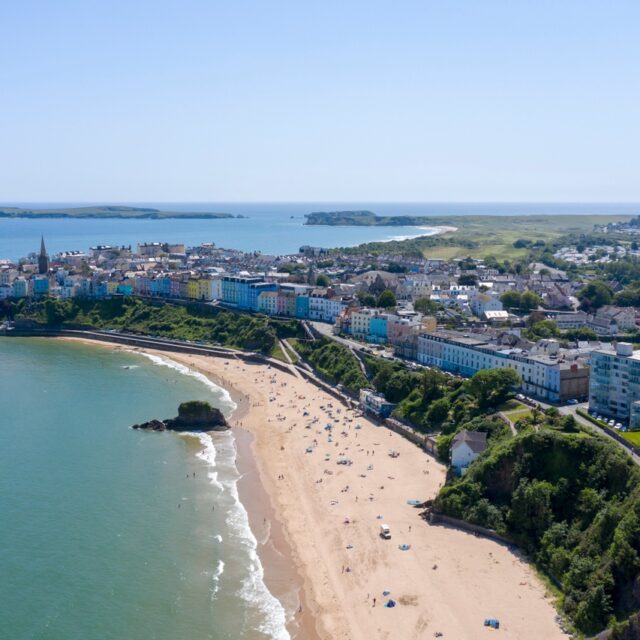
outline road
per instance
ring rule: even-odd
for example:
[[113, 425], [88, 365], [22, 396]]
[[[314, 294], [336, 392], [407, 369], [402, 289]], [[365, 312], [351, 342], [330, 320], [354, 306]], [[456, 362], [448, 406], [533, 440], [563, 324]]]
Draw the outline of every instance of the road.
[[577, 409], [581, 409], [585, 411], [588, 409], [588, 403], [582, 403], [575, 405], [570, 405], [559, 407], [559, 412], [563, 415], [572, 415], [578, 423], [588, 427], [612, 441], [622, 448], [632, 459], [636, 465], [640, 465], [640, 457], [634, 452], [627, 448], [614, 438], [608, 432], [577, 413]]

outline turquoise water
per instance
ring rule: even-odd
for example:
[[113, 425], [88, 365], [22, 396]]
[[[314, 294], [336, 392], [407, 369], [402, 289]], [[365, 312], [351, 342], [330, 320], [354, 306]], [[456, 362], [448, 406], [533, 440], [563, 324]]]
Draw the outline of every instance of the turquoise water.
[[[631, 203], [590, 203], [582, 204], [524, 203], [347, 203], [129, 203], [166, 210], [225, 212], [249, 217], [245, 219], [200, 220], [119, 220], [115, 219], [81, 220], [50, 219], [40, 220], [0, 218], [0, 259], [7, 258], [15, 260], [39, 249], [41, 233], [45, 236], [49, 253], [67, 250], [86, 250], [95, 244], [132, 245], [146, 241], [180, 242], [192, 246], [204, 242], [215, 242], [217, 246], [276, 255], [296, 252], [304, 244], [326, 247], [349, 246], [365, 242], [422, 235], [429, 232], [415, 227], [340, 227], [304, 226], [304, 214], [316, 211], [367, 209], [382, 215], [418, 215], [431, 216], [565, 214], [640, 214], [640, 205]], [[2, 203], [6, 205], [30, 207], [78, 206], [78, 203]]]
[[137, 354], [45, 340], [0, 338], [0, 438], [0, 636], [17, 640], [102, 640], [106, 639], [175, 640], [288, 638], [284, 628], [284, 610], [263, 585], [255, 540], [247, 525], [247, 513], [237, 499], [234, 439], [230, 432], [196, 436], [137, 432], [129, 428], [134, 422], [175, 415], [178, 403], [190, 399], [207, 399], [229, 413], [234, 404], [224, 391], [193, 376]]

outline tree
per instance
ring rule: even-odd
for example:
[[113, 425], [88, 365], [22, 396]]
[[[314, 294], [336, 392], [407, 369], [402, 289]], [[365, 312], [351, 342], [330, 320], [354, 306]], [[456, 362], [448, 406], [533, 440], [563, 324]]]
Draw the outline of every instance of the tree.
[[377, 306], [383, 308], [390, 308], [395, 307], [397, 303], [395, 295], [390, 289], [386, 289], [382, 291], [377, 300]]
[[446, 398], [441, 398], [432, 402], [426, 414], [426, 418], [429, 423], [436, 427], [441, 425], [443, 421], [447, 419], [450, 407], [450, 401]]
[[425, 405], [434, 400], [442, 396], [442, 391], [440, 387], [440, 384], [442, 380], [442, 374], [433, 369], [427, 369], [422, 373], [421, 380], [422, 402]]
[[330, 284], [330, 280], [327, 275], [323, 274], [321, 274], [317, 276], [316, 281], [316, 286], [321, 287], [328, 287]]
[[399, 264], [395, 262], [390, 262], [387, 266], [386, 270], [390, 273], [407, 273], [408, 269], [406, 266]]
[[425, 314], [435, 314], [438, 309], [438, 304], [430, 299], [425, 297], [420, 298], [416, 299], [413, 305], [415, 311]]
[[622, 291], [616, 294], [614, 300], [617, 305], [625, 307], [640, 306], [640, 289], [632, 286], [631, 287], [627, 287]]
[[527, 290], [521, 295], [520, 300], [520, 309], [525, 312], [527, 312], [538, 307], [542, 302], [541, 298], [536, 293]]
[[500, 300], [507, 309], [519, 309], [521, 302], [521, 294], [516, 291], [506, 291], [500, 296]]
[[369, 307], [374, 307], [376, 304], [376, 299], [374, 295], [370, 293], [366, 292], [359, 292], [358, 295], [359, 300], [362, 306]]
[[476, 276], [471, 274], [462, 274], [458, 279], [457, 284], [463, 286], [475, 286], [478, 281]]
[[520, 381], [520, 377], [517, 372], [509, 368], [501, 369], [489, 369], [478, 371], [468, 382], [468, 388], [471, 394], [477, 399], [479, 407], [483, 409], [497, 406], [503, 402], [508, 397], [512, 390]]
[[555, 321], [545, 319], [530, 326], [525, 333], [528, 338], [532, 340], [559, 337], [561, 334]]
[[601, 281], [594, 280], [578, 292], [578, 297], [581, 303], [581, 307], [586, 310], [596, 310], [601, 307], [612, 303], [613, 293], [610, 287]]
[[525, 533], [534, 540], [539, 540], [553, 521], [552, 500], [555, 490], [553, 485], [547, 481], [535, 480], [530, 480], [523, 478], [514, 492], [511, 504], [510, 520], [514, 529]]
[[596, 341], [598, 337], [594, 330], [587, 327], [580, 327], [567, 330], [563, 333], [563, 337], [568, 340], [579, 341], [577, 340], [588, 341]]

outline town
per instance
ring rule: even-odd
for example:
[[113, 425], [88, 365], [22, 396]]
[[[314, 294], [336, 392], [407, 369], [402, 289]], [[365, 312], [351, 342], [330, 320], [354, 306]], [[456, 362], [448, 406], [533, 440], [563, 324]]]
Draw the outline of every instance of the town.
[[[640, 317], [622, 285], [610, 282], [603, 294], [604, 283], [590, 278], [571, 276], [563, 269], [534, 262], [524, 275], [521, 269], [510, 272], [482, 258], [437, 259], [338, 252], [304, 245], [295, 255], [273, 256], [220, 248], [210, 242], [193, 247], [162, 242], [149, 242], [133, 247], [93, 246], [89, 252], [65, 251], [49, 257], [43, 237], [39, 251], [16, 262], [0, 260], [0, 300], [135, 297], [214, 306], [273, 317], [298, 319], [314, 325], [316, 332], [342, 342], [355, 352], [375, 351], [380, 356], [401, 361], [411, 367], [432, 367], [467, 378], [484, 369], [509, 368], [518, 373], [522, 395], [551, 404], [576, 404], [588, 401], [590, 412], [607, 426], [623, 431], [640, 429], [640, 353], [632, 349]], [[636, 248], [609, 244], [602, 247], [566, 246], [554, 253], [577, 266], [581, 254], [598, 255], [598, 261], [613, 264]]]

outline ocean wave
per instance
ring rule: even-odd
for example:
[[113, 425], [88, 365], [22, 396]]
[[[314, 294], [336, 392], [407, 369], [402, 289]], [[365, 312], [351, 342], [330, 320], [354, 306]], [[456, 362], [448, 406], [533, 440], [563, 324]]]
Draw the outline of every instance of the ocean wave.
[[211, 381], [202, 373], [192, 370], [187, 366], [164, 357], [142, 351], [133, 351], [131, 352], [145, 357], [152, 361], [155, 365], [169, 367], [183, 375], [192, 377], [198, 380], [210, 389], [217, 394], [222, 396], [222, 400], [228, 405], [231, 411], [235, 410], [237, 406], [227, 390]]
[[218, 472], [211, 470], [216, 468], [216, 462], [217, 452], [212, 438], [208, 433], [196, 432], [185, 432], [180, 435], [197, 438], [202, 445], [202, 449], [195, 455], [210, 466], [207, 474], [211, 484], [221, 491], [225, 488], [223, 486], [218, 479]]
[[[237, 482], [240, 477], [234, 462], [235, 473], [233, 477], [222, 482], [233, 499], [233, 503], [227, 514], [227, 526], [235, 533], [235, 540], [245, 551], [248, 557], [248, 571], [237, 594], [251, 607], [260, 610], [262, 620], [257, 626], [257, 630], [267, 635], [274, 640], [290, 640], [290, 635], [286, 629], [287, 617], [285, 609], [281, 602], [271, 594], [264, 581], [264, 569], [257, 551], [258, 543], [249, 525], [248, 513], [239, 498]], [[231, 444], [235, 458], [236, 451], [235, 444], [235, 439], [231, 436]]]
[[[233, 542], [241, 547], [247, 553], [246, 574], [242, 580], [241, 587], [237, 594], [245, 603], [247, 607], [257, 613], [256, 630], [265, 634], [274, 640], [290, 640], [290, 635], [286, 628], [287, 616], [283, 604], [271, 594], [264, 581], [264, 568], [257, 552], [258, 542], [250, 527], [248, 514], [239, 497], [237, 483], [240, 477], [236, 464], [237, 451], [233, 434], [231, 430], [215, 434], [215, 442], [210, 434], [187, 432], [182, 435], [198, 438], [203, 447], [196, 455], [208, 465], [209, 469], [208, 477], [217, 488], [228, 493], [232, 501], [227, 513], [226, 523], [233, 534]], [[133, 352], [144, 356], [157, 365], [169, 367], [184, 375], [196, 378], [218, 394], [222, 393], [224, 399], [233, 410], [237, 407], [226, 390], [213, 383], [204, 375], [190, 369], [186, 366], [163, 357], [143, 352]], [[219, 587], [218, 583], [224, 569], [224, 563], [219, 559], [213, 578], [212, 596], [214, 599]], [[218, 453], [228, 454], [229, 473], [218, 474]], [[227, 462], [224, 455], [219, 463]]]
[[218, 563], [212, 577], [212, 587], [211, 594], [213, 600], [220, 589], [220, 579], [224, 571], [225, 564], [223, 560], [218, 560]]

